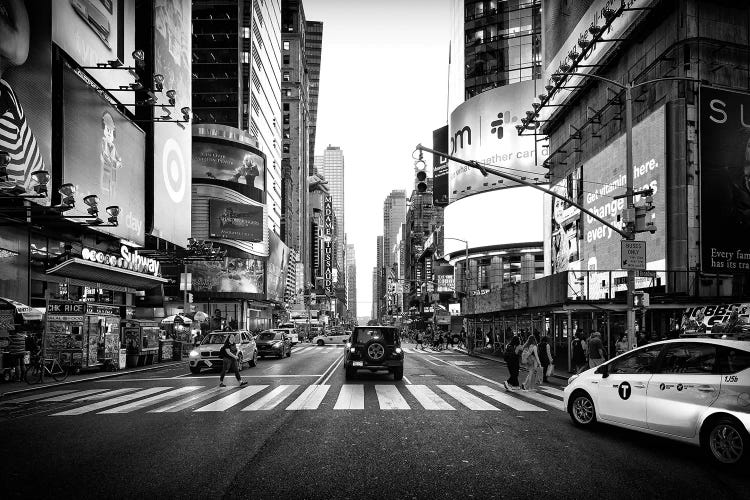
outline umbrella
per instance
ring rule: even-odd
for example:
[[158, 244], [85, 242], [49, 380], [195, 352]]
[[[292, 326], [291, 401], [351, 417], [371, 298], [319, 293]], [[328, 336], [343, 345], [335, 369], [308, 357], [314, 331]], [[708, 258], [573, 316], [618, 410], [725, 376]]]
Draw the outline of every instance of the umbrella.
[[172, 324], [177, 323], [188, 324], [192, 324], [192, 320], [186, 316], [180, 315], [172, 315], [164, 318], [161, 322], [162, 325]]
[[201, 311], [197, 311], [193, 313], [192, 312], [192, 317], [193, 321], [199, 322], [203, 322], [209, 319], [209, 316], [205, 313]]
[[0, 309], [11, 310], [17, 315], [21, 317], [23, 321], [38, 321], [42, 320], [43, 316], [41, 312], [26, 305], [8, 298], [0, 297]]

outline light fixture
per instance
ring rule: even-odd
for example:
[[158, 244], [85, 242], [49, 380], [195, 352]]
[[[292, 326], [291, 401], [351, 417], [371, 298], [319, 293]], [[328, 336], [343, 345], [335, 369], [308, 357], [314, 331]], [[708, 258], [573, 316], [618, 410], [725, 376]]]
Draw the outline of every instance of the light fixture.
[[548, 95], [546, 94], [539, 94], [538, 97], [540, 101], [543, 101], [547, 99]]
[[602, 10], [602, 15], [605, 19], [605, 20], [609, 22], [610, 21], [616, 16], [616, 11], [611, 8], [607, 6], [605, 6]]
[[589, 33], [593, 34], [591, 35], [593, 36], [597, 36], [601, 34], [603, 30], [602, 26], [596, 25], [592, 22], [588, 29]]
[[33, 179], [37, 184], [34, 188], [34, 191], [41, 197], [46, 197], [48, 192], [47, 189], [47, 185], [50, 179], [50, 175], [48, 171], [44, 170], [37, 170], [30, 174]]
[[120, 207], [118, 206], [109, 206], [105, 209], [109, 215], [108, 222], [116, 226], [118, 225], [118, 216], [120, 213]]
[[161, 74], [155, 74], [153, 77], [153, 82], [154, 90], [160, 93], [163, 89], [164, 76]]
[[143, 50], [139, 49], [133, 51], [132, 54], [133, 59], [138, 63], [143, 63], [145, 59], [145, 54]]
[[524, 126], [519, 124], [520, 125], [515, 125], [515, 127], [519, 134], [521, 134], [525, 128]]
[[571, 61], [575, 62], [579, 58], [580, 54], [577, 50], [577, 48], [575, 47], [569, 52], [568, 56]]
[[565, 79], [565, 75], [557, 73], [556, 73], [551, 76], [552, 80], [556, 83], [558, 83]]
[[97, 206], [98, 202], [98, 196], [93, 194], [87, 196], [83, 198], [83, 202], [90, 207]]
[[578, 42], [578, 46], [584, 51], [590, 46], [591, 42], [586, 38], [585, 33], [583, 35], [579, 36]]
[[57, 192], [63, 196], [62, 205], [67, 207], [71, 207], [75, 206], [75, 201], [74, 196], [76, 192], [76, 186], [70, 183], [66, 183], [61, 185]]
[[166, 95], [169, 101], [169, 105], [174, 106], [175, 104], [176, 91], [172, 89], [166, 92]]
[[541, 103], [538, 103], [534, 102], [533, 104], [532, 102], [532, 107], [533, 107], [535, 112], [539, 110], [541, 107], [542, 106]]
[[550, 84], [548, 84], [544, 87], [548, 94], [552, 92], [554, 90], [555, 86]]
[[183, 107], [182, 109], [181, 107], [181, 112], [185, 121], [189, 121], [190, 119], [190, 108], [188, 107]]

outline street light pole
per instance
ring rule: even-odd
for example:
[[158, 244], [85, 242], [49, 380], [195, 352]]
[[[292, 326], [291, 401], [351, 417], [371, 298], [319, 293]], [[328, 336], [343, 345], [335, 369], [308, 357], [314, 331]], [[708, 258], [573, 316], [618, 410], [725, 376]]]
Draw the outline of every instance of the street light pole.
[[[625, 99], [626, 154], [626, 208], [630, 214], [634, 209], [634, 204], [633, 187], [634, 183], [633, 160], [633, 129], [632, 92], [632, 83], [624, 87]], [[626, 330], [629, 349], [636, 348], [635, 323], [634, 293], [635, 289], [635, 269], [628, 269], [626, 281], [627, 297], [626, 320]], [[627, 232], [628, 233], [627, 240], [635, 240], [635, 228], [631, 226]], [[635, 220], [629, 223], [635, 226]]]

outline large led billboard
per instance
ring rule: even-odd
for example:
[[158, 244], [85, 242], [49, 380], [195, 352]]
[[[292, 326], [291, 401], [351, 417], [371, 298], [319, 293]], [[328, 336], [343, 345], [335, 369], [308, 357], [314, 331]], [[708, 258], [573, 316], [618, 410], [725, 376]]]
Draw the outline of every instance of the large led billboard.
[[700, 132], [701, 174], [701, 217], [701, 268], [704, 272], [725, 274], [750, 272], [750, 94], [702, 86], [700, 91], [699, 128]]
[[221, 260], [193, 262], [188, 265], [188, 272], [192, 273], [192, 292], [244, 293], [263, 294], [264, 290], [265, 263], [261, 259], [248, 258], [227, 257]]
[[[51, 174], [51, 55], [50, 32], [50, 5], [48, 0], [34, 1], [14, 1], [15, 9], [0, 9], [0, 150], [10, 154], [10, 162], [7, 167], [8, 183], [5, 187], [20, 186], [27, 190], [35, 185], [31, 173], [37, 170], [48, 170]], [[49, 198], [32, 200], [44, 204]]]
[[220, 239], [231, 239], [243, 241], [259, 242], [263, 241], [263, 206], [243, 204], [214, 199], [209, 199], [209, 237]]
[[270, 250], [266, 267], [267, 271], [266, 286], [267, 299], [279, 302], [283, 302], [286, 285], [286, 280], [289, 257], [289, 249], [273, 231], [269, 231], [269, 244]]
[[[179, 245], [185, 245], [191, 229], [191, 170], [190, 165], [192, 132], [190, 126], [181, 126], [175, 123], [154, 123], [154, 205], [152, 234]], [[179, 115], [178, 110], [191, 104], [191, 0], [157, 0], [153, 3], [154, 13], [154, 71], [164, 77], [163, 90], [176, 90], [176, 102], [172, 114], [176, 119]]]
[[[484, 92], [461, 104], [451, 113], [448, 142], [448, 153], [461, 159], [475, 161], [496, 167], [511, 175], [544, 181], [546, 170], [540, 165], [549, 155], [548, 146], [537, 145], [534, 135], [519, 136], [516, 127], [535, 98], [535, 81], [525, 81]], [[478, 170], [449, 160], [449, 194], [451, 203], [460, 199], [480, 192], [516, 186], [517, 183], [491, 175], [486, 177]]]
[[65, 213], [68, 217], [86, 215], [87, 206], [81, 201], [88, 195], [98, 195], [100, 218], [107, 219], [105, 208], [114, 205], [120, 207], [118, 227], [101, 227], [101, 231], [126, 239], [140, 246], [144, 243], [145, 231], [144, 189], [145, 137], [144, 132], [113, 107], [79, 75], [66, 66], [63, 73], [64, 157], [63, 182], [73, 184], [77, 187], [76, 208]]
[[198, 137], [194, 133], [192, 151], [192, 175], [194, 179], [234, 189], [257, 201], [263, 201], [265, 188], [265, 155], [258, 149], [250, 145], [221, 138], [205, 137]]

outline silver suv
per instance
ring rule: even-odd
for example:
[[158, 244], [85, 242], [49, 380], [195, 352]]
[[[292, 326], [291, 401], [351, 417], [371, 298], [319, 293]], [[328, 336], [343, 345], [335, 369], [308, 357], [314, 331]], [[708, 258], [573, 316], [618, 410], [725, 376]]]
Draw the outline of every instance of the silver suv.
[[255, 340], [247, 331], [215, 331], [206, 335], [201, 342], [194, 350], [190, 352], [188, 364], [191, 372], [195, 374], [200, 373], [203, 368], [212, 368], [216, 370], [221, 369], [223, 361], [220, 355], [221, 348], [230, 334], [235, 334], [238, 351], [239, 370], [242, 370], [243, 363], [247, 362], [249, 367], [256, 367], [258, 352]]

